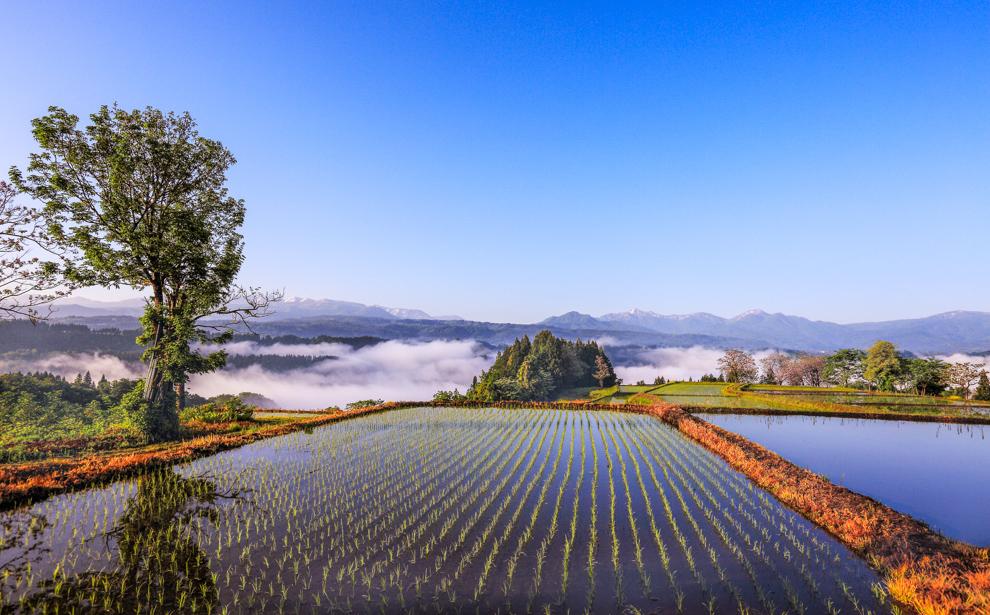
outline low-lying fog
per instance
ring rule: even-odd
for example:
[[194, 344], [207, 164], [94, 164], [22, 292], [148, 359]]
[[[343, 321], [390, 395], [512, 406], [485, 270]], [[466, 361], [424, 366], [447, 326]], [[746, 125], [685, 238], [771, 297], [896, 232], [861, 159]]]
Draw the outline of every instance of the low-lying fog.
[[[207, 397], [221, 393], [254, 392], [267, 396], [286, 408], [322, 408], [362, 399], [429, 400], [437, 390], [457, 388], [463, 392], [469, 387], [473, 377], [489, 367], [495, 354], [475, 341], [447, 341], [409, 342], [393, 340], [358, 349], [342, 344], [288, 344], [260, 345], [254, 342], [238, 342], [225, 346], [230, 355], [284, 355], [328, 357], [306, 368], [274, 372], [257, 365], [241, 368], [228, 368], [216, 373], [193, 376], [189, 387], [191, 391]], [[724, 350], [704, 347], [646, 349], [632, 355], [615, 370], [627, 385], [641, 380], [651, 383], [658, 375], [672, 380], [697, 379], [705, 373], [717, 373], [717, 362]], [[88, 370], [96, 381], [104, 374], [109, 379], [142, 377], [143, 365], [129, 363], [111, 355], [81, 353], [52, 355], [30, 359], [0, 359], [0, 372], [23, 371], [47, 371], [71, 378]], [[956, 354], [944, 358], [951, 361], [969, 361], [990, 366], [990, 358]], [[771, 351], [753, 353], [758, 360]]]

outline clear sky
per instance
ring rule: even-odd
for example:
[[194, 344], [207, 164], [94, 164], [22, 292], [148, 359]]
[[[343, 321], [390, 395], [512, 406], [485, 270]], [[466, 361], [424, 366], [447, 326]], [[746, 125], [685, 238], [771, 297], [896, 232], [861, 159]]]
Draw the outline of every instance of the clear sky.
[[288, 295], [345, 299], [497, 321], [531, 321], [572, 309], [595, 314], [637, 307], [668, 313], [708, 311], [727, 316], [754, 307], [843, 322], [916, 316], [954, 309], [990, 310], [987, 254], [990, 235], [990, 2], [941, 3], [673, 2], [633, 4], [376, 2], [320, 3], [19, 2], [3, 8], [0, 167], [23, 164], [33, 147], [29, 122], [54, 104], [85, 117], [104, 102], [192, 112], [203, 135], [223, 141], [240, 161], [230, 176], [231, 191], [248, 205], [244, 282], [285, 289]]

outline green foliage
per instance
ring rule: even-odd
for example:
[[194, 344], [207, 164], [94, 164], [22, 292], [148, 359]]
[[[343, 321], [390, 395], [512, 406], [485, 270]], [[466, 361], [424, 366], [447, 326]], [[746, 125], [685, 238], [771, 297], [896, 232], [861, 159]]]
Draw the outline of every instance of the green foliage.
[[570, 341], [555, 337], [550, 331], [540, 331], [531, 342], [527, 335], [519, 339], [498, 354], [491, 368], [483, 372], [466, 394], [469, 399], [487, 401], [510, 400], [553, 400], [562, 389], [578, 387], [610, 386], [615, 383], [614, 369], [603, 349], [595, 342]]
[[468, 399], [464, 394], [460, 393], [456, 388], [451, 391], [441, 390], [436, 392], [433, 397], [433, 402], [444, 403], [451, 403]]
[[161, 398], [150, 400], [146, 399], [144, 393], [144, 382], [139, 381], [130, 392], [124, 395], [118, 407], [120, 413], [125, 417], [126, 425], [140, 433], [148, 442], [158, 442], [176, 438], [179, 434], [179, 418], [175, 410], [174, 402], [171, 391], [165, 391]]
[[863, 378], [882, 391], [894, 391], [898, 380], [902, 373], [902, 362], [894, 345], [890, 342], [881, 340], [872, 345], [865, 356]]
[[[149, 365], [141, 403], [129, 396], [126, 409], [133, 421], [155, 440], [177, 434], [178, 413], [184, 402], [184, 387], [190, 374], [208, 372], [223, 366], [226, 358], [222, 351], [202, 356], [190, 348], [194, 342], [225, 341], [232, 334], [230, 329], [201, 326], [201, 320], [215, 315], [241, 321], [267, 307], [270, 297], [234, 285], [243, 261], [243, 240], [239, 230], [244, 221], [245, 203], [228, 195], [225, 176], [235, 157], [219, 142], [201, 137], [190, 114], [166, 114], [152, 108], [130, 111], [103, 105], [81, 129], [78, 117], [54, 106], [46, 116], [33, 120], [33, 133], [41, 152], [31, 154], [26, 176], [13, 168], [10, 177], [18, 188], [43, 203], [48, 230], [59, 245], [81, 257], [65, 272], [68, 278], [78, 284], [150, 289], [150, 297], [141, 323], [145, 329], [137, 342], [146, 347], [143, 358]], [[230, 308], [237, 300], [247, 307]], [[167, 401], [173, 402], [169, 418]]]
[[842, 349], [827, 357], [822, 371], [822, 376], [825, 382], [839, 386], [847, 386], [863, 378], [864, 364], [866, 357], [866, 353], [858, 349]]
[[17, 447], [19, 443], [96, 436], [110, 429], [126, 425], [126, 420], [118, 405], [127, 392], [133, 388], [135, 381], [123, 380], [103, 383], [97, 387], [81, 383], [76, 384], [54, 375], [45, 373], [31, 374], [10, 373], [0, 375], [0, 448]]
[[946, 369], [948, 364], [944, 361], [934, 358], [912, 358], [903, 360], [902, 372], [907, 378], [911, 387], [920, 395], [939, 395], [948, 387], [945, 378]]
[[197, 406], [184, 409], [180, 414], [181, 421], [198, 421], [206, 423], [226, 423], [238, 421], [251, 421], [257, 408], [244, 402], [239, 396], [229, 395], [214, 397], [210, 402]]
[[381, 405], [384, 404], [384, 400], [380, 399], [368, 399], [364, 400], [360, 400], [349, 403], [346, 405], [346, 409], [351, 410]]
[[988, 379], [987, 371], [983, 370], [980, 374], [974, 395], [974, 400], [981, 401], [990, 401], [990, 379]]

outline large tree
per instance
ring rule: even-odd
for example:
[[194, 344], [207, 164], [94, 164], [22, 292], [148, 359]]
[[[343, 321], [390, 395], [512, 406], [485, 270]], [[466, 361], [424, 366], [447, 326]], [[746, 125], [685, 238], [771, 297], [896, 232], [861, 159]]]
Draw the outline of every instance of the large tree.
[[226, 172], [236, 160], [220, 142], [199, 136], [190, 114], [163, 113], [153, 108], [129, 111], [116, 107], [101, 107], [82, 128], [77, 117], [56, 106], [49, 109], [49, 114], [33, 121], [33, 133], [41, 151], [31, 155], [26, 174], [11, 168], [11, 179], [18, 188], [42, 202], [49, 231], [60, 244], [79, 253], [79, 264], [67, 272], [79, 284], [134, 288], [150, 294], [142, 321], [144, 332], [138, 340], [146, 349], [147, 374], [142, 387], [130, 400], [139, 427], [152, 439], [168, 438], [176, 433], [178, 412], [184, 403], [184, 386], [190, 374], [219, 369], [227, 359], [222, 351], [201, 356], [191, 348], [193, 342], [224, 341], [232, 332], [231, 326], [267, 313], [270, 302], [280, 297], [239, 286], [235, 281], [243, 261], [243, 241], [240, 231], [246, 213], [243, 201], [228, 195]]
[[863, 378], [864, 364], [866, 353], [859, 349], [842, 349], [826, 357], [822, 375], [827, 383], [846, 387]]
[[864, 362], [864, 379], [881, 391], [893, 391], [902, 370], [902, 363], [895, 346], [891, 342], [882, 340], [874, 343], [867, 352]]
[[755, 381], [759, 373], [755, 359], [748, 353], [738, 349], [729, 349], [718, 361], [719, 369], [726, 382], [730, 382], [734, 383], [738, 382], [747, 383]]
[[53, 300], [68, 293], [69, 287], [60, 274], [59, 255], [54, 250], [40, 211], [15, 202], [17, 191], [11, 184], [0, 180], [0, 318], [26, 318], [35, 321], [48, 315], [49, 311], [44, 308]]
[[905, 361], [907, 378], [910, 385], [921, 395], [936, 395], [942, 392], [946, 386], [945, 378], [947, 365], [944, 361], [933, 357], [927, 358], [913, 358]]
[[958, 393], [964, 398], [969, 396], [970, 389], [978, 380], [983, 369], [981, 364], [966, 362], [955, 362], [946, 364], [945, 373], [945, 378], [948, 383], [954, 385]]
[[973, 398], [979, 401], [990, 401], [990, 380], [985, 369], [981, 370], [977, 385]]

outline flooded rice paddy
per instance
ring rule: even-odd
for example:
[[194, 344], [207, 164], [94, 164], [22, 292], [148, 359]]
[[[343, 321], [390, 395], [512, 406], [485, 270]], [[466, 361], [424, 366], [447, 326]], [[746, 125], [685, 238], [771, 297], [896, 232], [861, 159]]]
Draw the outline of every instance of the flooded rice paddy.
[[65, 495], [0, 515], [0, 611], [71, 612], [450, 612], [881, 613], [891, 609], [874, 573], [844, 547], [712, 455], [655, 418], [642, 415], [564, 410], [452, 409], [419, 408], [380, 413], [253, 444], [132, 480]]
[[947, 536], [981, 546], [990, 545], [990, 426], [822, 417], [737, 415], [708, 413], [697, 416], [763, 445], [795, 463], [825, 476], [835, 483], [874, 498], [897, 510], [924, 521]]

